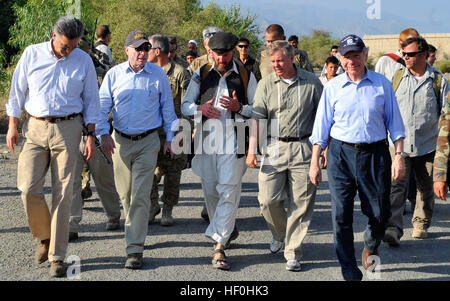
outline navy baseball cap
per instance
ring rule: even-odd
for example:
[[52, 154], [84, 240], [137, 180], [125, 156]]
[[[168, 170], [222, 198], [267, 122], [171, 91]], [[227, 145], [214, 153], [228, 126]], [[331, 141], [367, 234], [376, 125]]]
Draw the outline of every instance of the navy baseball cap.
[[342, 55], [344, 55], [349, 52], [353, 51], [358, 52], [362, 52], [362, 51], [365, 47], [365, 45], [363, 41], [359, 36], [352, 34], [345, 36], [340, 42], [338, 48], [338, 52]]
[[130, 46], [134, 48], [138, 48], [140, 46], [145, 43], [150, 43], [148, 39], [148, 36], [143, 32], [139, 30], [135, 30], [131, 32], [127, 36], [124, 47], [125, 46]]

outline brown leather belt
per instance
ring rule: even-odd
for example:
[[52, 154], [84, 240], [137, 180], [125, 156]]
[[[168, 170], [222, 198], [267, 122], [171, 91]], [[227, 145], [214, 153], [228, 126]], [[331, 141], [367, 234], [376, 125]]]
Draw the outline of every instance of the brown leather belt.
[[55, 123], [66, 120], [72, 120], [79, 115], [81, 114], [79, 113], [75, 113], [67, 116], [57, 117], [36, 117], [31, 115], [31, 117], [32, 117], [38, 120], [43, 121], [47, 121], [51, 123]]
[[155, 128], [139, 134], [131, 135], [126, 134], [121, 132], [114, 128], [114, 131], [121, 136], [125, 138], [129, 139], [133, 141], [137, 141], [142, 139], [149, 135], [150, 134], [158, 129], [159, 128]]

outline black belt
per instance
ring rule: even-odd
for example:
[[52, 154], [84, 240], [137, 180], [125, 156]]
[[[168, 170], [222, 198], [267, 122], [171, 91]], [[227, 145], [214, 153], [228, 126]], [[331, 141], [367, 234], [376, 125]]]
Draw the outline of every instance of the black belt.
[[270, 138], [275, 139], [284, 142], [293, 142], [300, 141], [311, 136], [311, 134], [308, 134], [301, 137], [274, 137], [268, 136], [269, 140]]
[[358, 150], [369, 150], [377, 148], [381, 146], [386, 146], [388, 145], [386, 139], [381, 140], [376, 142], [370, 143], [350, 143], [338, 140], [333, 138], [333, 139], [338, 141], [342, 143], [343, 144], [350, 146]]
[[38, 120], [43, 121], [47, 121], [51, 123], [55, 123], [66, 120], [72, 120], [79, 115], [81, 114], [79, 113], [75, 113], [67, 116], [57, 117], [36, 117], [31, 115], [31, 117], [32, 117]]
[[114, 128], [115, 132], [121, 136], [125, 138], [129, 139], [133, 141], [137, 141], [142, 139], [144, 138], [158, 129], [159, 128], [155, 128], [139, 134], [131, 135], [126, 134], [121, 132], [118, 130]]

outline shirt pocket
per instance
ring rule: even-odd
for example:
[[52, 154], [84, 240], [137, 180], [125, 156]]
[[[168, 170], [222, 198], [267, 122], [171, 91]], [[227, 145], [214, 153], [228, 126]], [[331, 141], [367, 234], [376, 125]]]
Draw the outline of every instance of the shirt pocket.
[[68, 97], [74, 97], [79, 96], [80, 98], [82, 93], [83, 87], [83, 80], [78, 78], [63, 76], [60, 79], [62, 94], [67, 96]]

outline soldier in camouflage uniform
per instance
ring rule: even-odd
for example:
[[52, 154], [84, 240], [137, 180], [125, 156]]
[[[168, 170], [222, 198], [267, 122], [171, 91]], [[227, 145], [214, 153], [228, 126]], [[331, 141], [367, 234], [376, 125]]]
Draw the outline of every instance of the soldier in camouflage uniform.
[[[163, 226], [173, 226], [172, 208], [178, 203], [179, 197], [181, 173], [184, 168], [186, 168], [187, 160], [186, 154], [175, 154], [173, 158], [164, 153], [163, 148], [165, 141], [165, 135], [162, 126], [159, 130], [159, 135], [161, 143], [161, 148], [158, 154], [157, 164], [152, 190], [150, 196], [151, 200], [149, 224], [153, 222], [161, 210], [158, 200], [159, 196], [158, 189], [158, 183], [164, 174], [164, 190], [161, 199], [163, 203], [162, 217], [160, 223]], [[160, 66], [167, 74], [171, 87], [176, 115], [180, 120], [182, 117], [180, 106], [190, 80], [190, 75], [188, 71], [168, 57], [169, 51], [169, 41], [167, 37], [162, 35], [153, 35], [149, 40], [152, 46], [149, 54], [148, 61]]]
[[[281, 25], [276, 24], [272, 24], [267, 27], [265, 34], [266, 41], [268, 47], [274, 40], [287, 40], [284, 34], [284, 30]], [[306, 52], [306, 51], [296, 48], [295, 47], [294, 59], [294, 63], [300, 68], [307, 71], [314, 73], [314, 71], [311, 63]], [[263, 78], [267, 75], [273, 72], [273, 70], [270, 61], [270, 57], [267, 53], [267, 48], [261, 52], [260, 63], [259, 70], [260, 68], [261, 77]]]
[[436, 152], [434, 160], [434, 169], [433, 173], [434, 189], [435, 194], [442, 200], [446, 200], [446, 196], [448, 192], [448, 184], [450, 180], [448, 176], [448, 169], [450, 149], [449, 140], [450, 142], [450, 93], [447, 95], [442, 114], [439, 121], [439, 132], [437, 141]]
[[191, 63], [190, 68], [193, 74], [197, 69], [206, 64], [209, 62], [213, 62], [212, 58], [209, 57], [210, 50], [208, 44], [209, 40], [215, 33], [223, 31], [220, 28], [212, 26], [208, 26], [210, 27], [205, 28], [202, 33], [203, 39], [203, 44], [205, 48], [207, 53], [197, 58]]
[[169, 58], [173, 60], [176, 63], [180, 65], [184, 68], [186, 69], [189, 67], [189, 63], [183, 58], [180, 56], [178, 56], [176, 52], [177, 52], [178, 46], [177, 40], [175, 36], [167, 36], [167, 37], [169, 41], [170, 48], [169, 53]]

